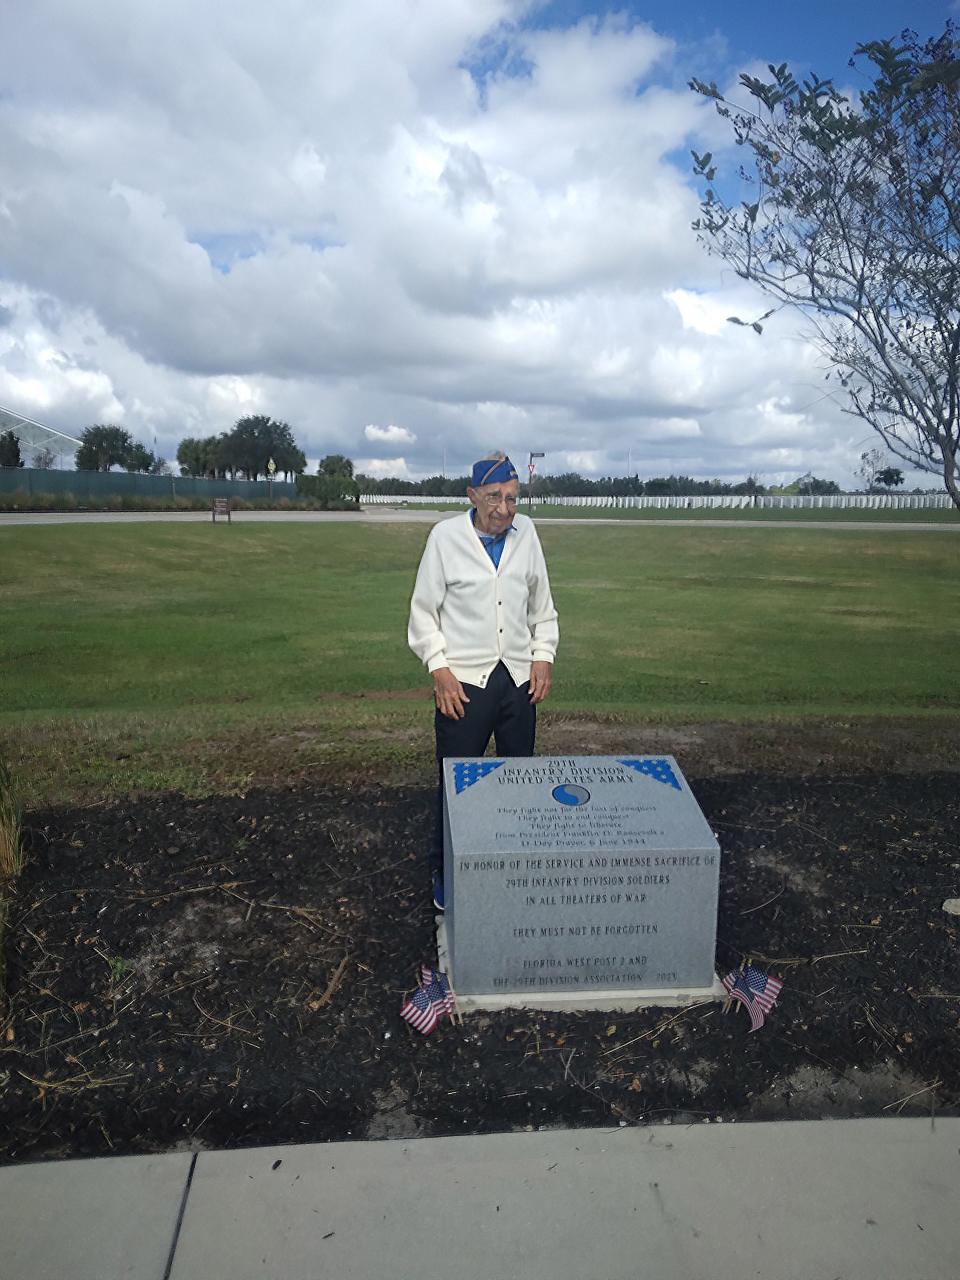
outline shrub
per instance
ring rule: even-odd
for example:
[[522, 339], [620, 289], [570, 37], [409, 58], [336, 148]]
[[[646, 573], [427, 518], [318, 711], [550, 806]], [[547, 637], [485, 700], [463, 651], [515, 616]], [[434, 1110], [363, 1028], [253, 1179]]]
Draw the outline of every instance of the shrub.
[[[0, 493], [0, 511], [46, 512], [147, 511], [190, 511], [207, 512], [211, 511], [211, 497], [204, 495], [162, 495], [108, 494], [80, 499], [73, 492], [39, 493], [20, 488], [10, 493]], [[228, 495], [232, 509], [238, 511], [261, 510], [284, 510], [357, 509], [357, 504], [350, 499], [342, 501], [323, 501], [304, 495], [295, 500], [285, 496], [270, 500], [266, 498], [245, 499], [237, 496]]]
[[342, 474], [312, 476], [301, 474], [296, 477], [297, 491], [301, 496], [314, 499], [320, 504], [321, 509], [331, 509], [344, 510], [357, 508], [359, 504], [359, 487], [351, 477]]

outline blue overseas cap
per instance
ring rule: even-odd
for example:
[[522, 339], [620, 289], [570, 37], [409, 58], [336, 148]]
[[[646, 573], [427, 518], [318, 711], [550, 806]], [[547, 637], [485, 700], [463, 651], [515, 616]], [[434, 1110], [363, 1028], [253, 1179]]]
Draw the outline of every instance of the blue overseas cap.
[[472, 469], [472, 487], [477, 488], [485, 485], [503, 483], [518, 479], [518, 473], [508, 457], [501, 460], [486, 459], [475, 462]]

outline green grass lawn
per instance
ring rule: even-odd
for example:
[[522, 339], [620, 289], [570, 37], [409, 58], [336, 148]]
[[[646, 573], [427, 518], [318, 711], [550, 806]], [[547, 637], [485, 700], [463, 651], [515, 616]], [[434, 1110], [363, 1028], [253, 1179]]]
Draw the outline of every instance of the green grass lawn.
[[[130, 780], [141, 785], [188, 785], [199, 750], [239, 761], [302, 733], [322, 756], [383, 750], [429, 720], [429, 704], [413, 697], [429, 683], [405, 643], [407, 606], [425, 525], [236, 524], [25, 527], [0, 530], [0, 742], [18, 765], [44, 776], [45, 795], [58, 777]], [[960, 588], [956, 534], [845, 530], [570, 527], [541, 527], [563, 634], [550, 712], [711, 721], [835, 715], [937, 716], [958, 705], [951, 662], [960, 638]]]

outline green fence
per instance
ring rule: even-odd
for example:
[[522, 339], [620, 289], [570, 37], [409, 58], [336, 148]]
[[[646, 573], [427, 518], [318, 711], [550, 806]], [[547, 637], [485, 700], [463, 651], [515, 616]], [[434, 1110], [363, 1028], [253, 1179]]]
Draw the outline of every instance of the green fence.
[[72, 494], [77, 501], [122, 496], [181, 498], [202, 497], [236, 497], [248, 500], [289, 498], [294, 499], [298, 497], [296, 484], [277, 481], [218, 480], [189, 477], [157, 476], [137, 473], [51, 470], [22, 468], [0, 468], [0, 494], [23, 490], [28, 494]]

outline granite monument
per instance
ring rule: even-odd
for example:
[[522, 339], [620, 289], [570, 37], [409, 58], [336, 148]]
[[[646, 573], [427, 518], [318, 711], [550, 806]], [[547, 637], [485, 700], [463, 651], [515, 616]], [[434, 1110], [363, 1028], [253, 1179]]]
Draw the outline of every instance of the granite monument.
[[599, 1008], [613, 995], [685, 992], [702, 995], [715, 991], [714, 959], [720, 848], [675, 760], [670, 756], [577, 757], [451, 759], [444, 762], [446, 912], [440, 947], [458, 997], [473, 997], [476, 1004], [509, 996], [512, 1003], [548, 1004], [544, 997], [571, 996], [584, 1008], [594, 994]]

